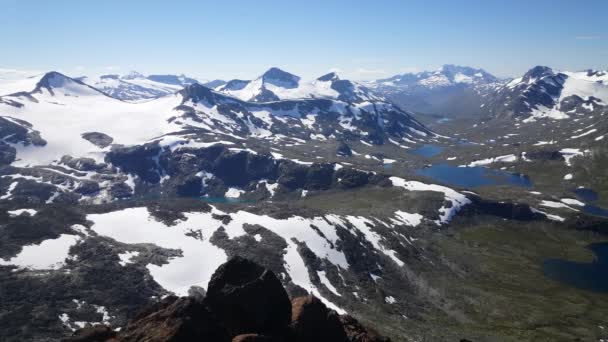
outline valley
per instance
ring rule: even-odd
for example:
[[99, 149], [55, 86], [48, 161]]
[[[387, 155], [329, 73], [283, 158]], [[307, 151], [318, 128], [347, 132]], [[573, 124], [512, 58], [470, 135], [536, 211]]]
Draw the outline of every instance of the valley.
[[273, 271], [291, 296], [313, 294], [335, 312], [350, 314], [396, 341], [517, 341], [598, 340], [606, 337], [607, 291], [601, 274], [605, 269], [604, 246], [608, 230], [608, 150], [603, 137], [608, 133], [608, 78], [604, 72], [563, 72], [536, 66], [520, 78], [504, 81], [480, 69], [447, 65], [437, 70], [366, 82], [346, 81], [333, 72], [308, 81], [278, 68], [270, 68], [256, 79], [204, 82], [182, 75], [107, 75], [96, 78], [70, 77], [58, 72], [8, 77], [0, 85], [0, 321], [0, 339], [8, 341], [60, 339], [87, 325], [104, 324], [119, 329], [140, 309], [168, 295], [203, 295], [213, 271], [232, 256], [243, 256]]

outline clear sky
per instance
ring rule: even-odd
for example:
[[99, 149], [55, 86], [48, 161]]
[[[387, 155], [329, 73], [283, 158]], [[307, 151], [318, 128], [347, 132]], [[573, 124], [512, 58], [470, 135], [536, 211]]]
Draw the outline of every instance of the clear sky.
[[332, 69], [351, 79], [371, 79], [413, 70], [435, 69], [444, 63], [481, 67], [499, 76], [515, 76], [535, 65], [547, 65], [563, 70], [608, 69], [608, 0], [446, 0], [402, 1], [378, 0], [319, 0], [267, 1], [263, 0], [167, 1], [106, 0], [100, 1], [72, 0], [0, 0], [0, 68], [59, 70], [71, 75], [103, 73], [124, 73], [133, 70], [149, 73], [183, 73], [202, 78], [253, 78], [272, 65], [311, 79]]

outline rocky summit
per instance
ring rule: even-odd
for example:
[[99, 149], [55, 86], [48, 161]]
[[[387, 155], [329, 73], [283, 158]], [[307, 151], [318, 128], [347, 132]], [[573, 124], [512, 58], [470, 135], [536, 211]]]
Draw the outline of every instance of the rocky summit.
[[237, 342], [274, 341], [307, 342], [311, 341], [328, 342], [391, 342], [388, 338], [380, 336], [373, 329], [364, 327], [354, 317], [347, 315], [340, 315], [326, 307], [319, 299], [312, 295], [290, 299], [275, 274], [271, 271], [249, 260], [239, 257], [234, 257], [219, 267], [214, 273], [210, 281], [206, 295], [183, 297], [170, 296], [155, 304], [144, 309], [131, 319], [124, 329], [120, 330], [104, 325], [89, 326], [76, 331], [71, 337], [61, 340], [65, 342], [146, 342], [229, 341]]

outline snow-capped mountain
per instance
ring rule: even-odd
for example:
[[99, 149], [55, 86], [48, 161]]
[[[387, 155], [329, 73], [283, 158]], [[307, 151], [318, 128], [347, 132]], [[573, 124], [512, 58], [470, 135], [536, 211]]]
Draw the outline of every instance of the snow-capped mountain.
[[44, 74], [36, 71], [26, 71], [10, 69], [0, 69], [0, 96], [9, 94], [21, 91], [25, 89], [33, 89], [37, 83]]
[[591, 70], [579, 72], [557, 71], [545, 66], [538, 66], [531, 69], [523, 76], [515, 79], [500, 87], [489, 97], [484, 105], [485, 110], [490, 117], [499, 118], [510, 117], [530, 121], [545, 118], [556, 120], [567, 119], [583, 115], [588, 116], [605, 111], [608, 100], [608, 73], [604, 71], [595, 71]]
[[407, 73], [370, 82], [365, 84], [379, 94], [383, 95], [406, 109], [423, 113], [446, 115], [470, 115], [479, 113], [480, 99], [499, 82], [497, 78], [482, 69], [451, 65], [445, 65], [436, 71], [425, 71], [417, 73]]
[[[432, 132], [399, 107], [361, 85], [327, 74], [310, 82], [276, 69], [253, 81], [229, 81], [221, 92], [194, 82], [177, 91], [145, 101], [124, 101], [81, 81], [54, 71], [43, 75], [34, 83], [0, 98], [0, 228], [3, 233], [0, 254], [1, 291], [13, 291], [3, 302], [6, 308], [20, 317], [1, 316], [0, 340], [25, 330], [32, 341], [57, 340], [88, 324], [111, 324], [113, 329], [124, 328], [127, 320], [142, 304], [156, 304], [170, 294], [202, 296], [215, 268], [236, 254], [269, 266], [291, 294], [313, 294], [331, 309], [390, 322], [395, 337], [411, 333], [404, 326], [422, 306], [441, 305], [453, 286], [447, 280], [463, 279], [463, 273], [432, 246], [448, 225], [464, 229], [475, 220], [504, 225], [542, 224], [552, 228], [555, 220], [567, 220], [523, 203], [486, 199], [475, 193], [453, 189], [408, 172], [428, 160], [406, 151], [424, 143], [449, 145], [455, 149], [461, 146]], [[438, 302], [418, 295], [429, 288], [426, 280], [438, 274], [442, 276], [433, 286], [442, 297]], [[257, 83], [244, 101], [237, 91]], [[514, 155], [491, 159], [507, 162], [518, 158]], [[52, 323], [40, 327], [36, 319]], [[124, 79], [142, 79], [137, 74]], [[182, 82], [161, 77], [164, 82]]]
[[[95, 157], [104, 154], [107, 148], [92, 143], [82, 136], [86, 133], [99, 132], [110, 137], [115, 144], [129, 145], [140, 144], [170, 134], [193, 130], [224, 135], [278, 141], [285, 138], [296, 138], [304, 141], [334, 139], [361, 139], [370, 143], [381, 144], [391, 139], [397, 143], [407, 141], [418, 143], [434, 137], [432, 133], [403, 110], [376, 97], [369, 96], [347, 81], [341, 81], [334, 75], [326, 75], [312, 84], [324, 83], [329, 88], [334, 87], [336, 99], [311, 97], [296, 99], [277, 100], [270, 102], [248, 102], [194, 83], [179, 91], [148, 101], [138, 103], [123, 101], [81, 81], [56, 72], [49, 72], [33, 88], [0, 98], [0, 107], [3, 115], [22, 120], [32, 125], [48, 143], [43, 147], [31, 145], [16, 145], [18, 165], [46, 164], [60, 159], [63, 155]], [[264, 78], [265, 85], [271, 84], [277, 87], [294, 87], [298, 85], [298, 78], [282, 79], [268, 76]]]
[[144, 75], [137, 72], [132, 72], [125, 75], [110, 74], [97, 77], [80, 77], [78, 79], [118, 99], [128, 101], [134, 101], [147, 100], [155, 98], [179, 91], [188, 85], [200, 82], [197, 80], [183, 75]]
[[[381, 144], [391, 137], [398, 140], [410, 138], [417, 139], [425, 139], [435, 136], [403, 110], [385, 101], [363, 101], [359, 94], [348, 88], [341, 93], [337, 93], [337, 99], [313, 97], [281, 100], [274, 98], [269, 102], [255, 102], [261, 100], [260, 93], [250, 102], [240, 100], [197, 84], [193, 84], [179, 93], [183, 96], [183, 103], [177, 108], [190, 125], [217, 132], [270, 139], [282, 136], [295, 137], [306, 140], [311, 139], [350, 138], [363, 139], [376, 144]], [[193, 122], [189, 117], [199, 118], [202, 122]], [[340, 84], [338, 80], [332, 84]]]
[[218, 91], [232, 96], [244, 101], [255, 102], [267, 102], [292, 99], [317, 98], [335, 99], [350, 102], [377, 101], [382, 99], [378, 96], [373, 95], [371, 91], [362, 85], [346, 80], [341, 80], [336, 73], [330, 73], [320, 77], [312, 81], [303, 81], [297, 76], [273, 67], [257, 78], [253, 80], [232, 80], [221, 86], [214, 88]]
[[407, 90], [406, 89], [422, 88], [431, 89], [468, 85], [474, 86], [487, 84], [496, 82], [498, 79], [484, 70], [480, 69], [463, 66], [449, 65], [443, 65], [440, 69], [433, 71], [425, 71], [417, 73], [407, 73], [384, 79], [377, 80], [372, 83], [378, 88]]

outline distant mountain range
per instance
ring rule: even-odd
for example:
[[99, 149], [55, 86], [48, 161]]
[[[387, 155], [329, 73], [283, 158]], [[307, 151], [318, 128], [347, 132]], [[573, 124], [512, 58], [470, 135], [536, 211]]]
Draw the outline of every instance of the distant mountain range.
[[183, 75], [150, 75], [146, 76], [136, 72], [132, 72], [126, 75], [120, 75], [114, 74], [102, 75], [96, 78], [86, 77], [79, 77], [77, 79], [98, 89], [118, 99], [130, 101], [135, 101], [152, 99], [178, 91], [188, 85], [199, 82], [197, 80]]
[[448, 116], [474, 116], [481, 113], [480, 107], [484, 98], [497, 86], [501, 84], [501, 80], [482, 69], [451, 65], [445, 65], [436, 71], [426, 71], [415, 73], [407, 73], [366, 83], [367, 86], [402, 107], [415, 112]]
[[[344, 80], [333, 72], [309, 81], [274, 67], [252, 80], [204, 81], [181, 75], [111, 75], [73, 78], [59, 72], [37, 73], [0, 70], [0, 267], [0, 293], [4, 293], [0, 335], [1, 341], [53, 341], [71, 335], [76, 329], [90, 325], [109, 325], [125, 336], [134, 330], [125, 320], [149, 303], [165, 314], [173, 312], [173, 303], [194, 303], [206, 295], [213, 299], [213, 271], [232, 256], [241, 255], [265, 266], [292, 297], [312, 294], [336, 314], [353, 313], [382, 327], [393, 336], [417, 340], [440, 340], [426, 334], [439, 323], [452, 322], [464, 312], [496, 312], [494, 299], [503, 294], [502, 271], [524, 259], [504, 257], [504, 250], [519, 247], [527, 235], [515, 235], [506, 249], [501, 235], [490, 245], [485, 234], [461, 234], [471, 227], [485, 233], [492, 225], [522, 234], [529, 229], [541, 244], [540, 231], [563, 234], [595, 229], [602, 223], [584, 215], [587, 205], [569, 195], [572, 188], [606, 189], [586, 182], [605, 182], [605, 164], [600, 153], [608, 130], [606, 72], [560, 72], [540, 66], [513, 80], [500, 80], [480, 69], [446, 66], [437, 71], [403, 75], [367, 83]], [[473, 117], [441, 136], [418, 121], [409, 109], [423, 103], [436, 115]], [[504, 178], [530, 179], [530, 187], [498, 183], [476, 187], [426, 175], [438, 165], [449, 176], [471, 171], [464, 179], [479, 178], [488, 170], [492, 181]], [[471, 267], [489, 258], [491, 262], [508, 259], [507, 267]], [[553, 246], [524, 266], [536, 265], [556, 250]], [[153, 328], [157, 323], [155, 309], [140, 317], [154, 318], [140, 329]], [[470, 290], [487, 294], [475, 300], [459, 302]], [[257, 272], [238, 271], [259, 287]], [[470, 333], [459, 329], [446, 340], [461, 340]], [[480, 243], [480, 259], [471, 258], [471, 245]], [[524, 321], [530, 306], [526, 296], [521, 315]], [[174, 301], [170, 294], [199, 298]], [[468, 280], [485, 279], [477, 289]], [[595, 329], [603, 316], [588, 324]], [[516, 248], [512, 255], [524, 255]]]
[[[273, 67], [254, 81], [248, 82], [247, 92], [233, 92], [235, 81], [230, 81], [216, 91], [183, 76], [144, 76], [136, 74], [119, 77], [102, 77], [98, 83], [86, 84], [90, 79], [69, 77], [57, 72], [46, 73], [32, 89], [24, 89], [0, 98], [0, 107], [5, 115], [13, 115], [25, 121], [41, 134], [54, 148], [50, 149], [18, 145], [17, 158], [26, 164], [45, 163], [56, 160], [65, 154], [80, 156], [102, 152], [104, 148], [89, 144], [81, 135], [90, 132], [100, 132], [110, 137], [115, 143], [128, 145], [147, 142], [171, 134], [196, 131], [222, 134], [228, 137], [253, 138], [276, 141], [294, 139], [303, 141], [335, 139], [344, 140], [363, 140], [371, 144], [382, 144], [390, 141], [396, 144], [418, 143], [430, 140], [434, 135], [408, 113], [362, 86], [339, 78], [333, 74], [326, 75], [310, 83], [301, 83], [299, 78]], [[140, 100], [152, 95], [154, 99], [142, 102], [130, 102], [125, 99], [134, 99]], [[86, 120], [75, 119], [86, 114]]]

